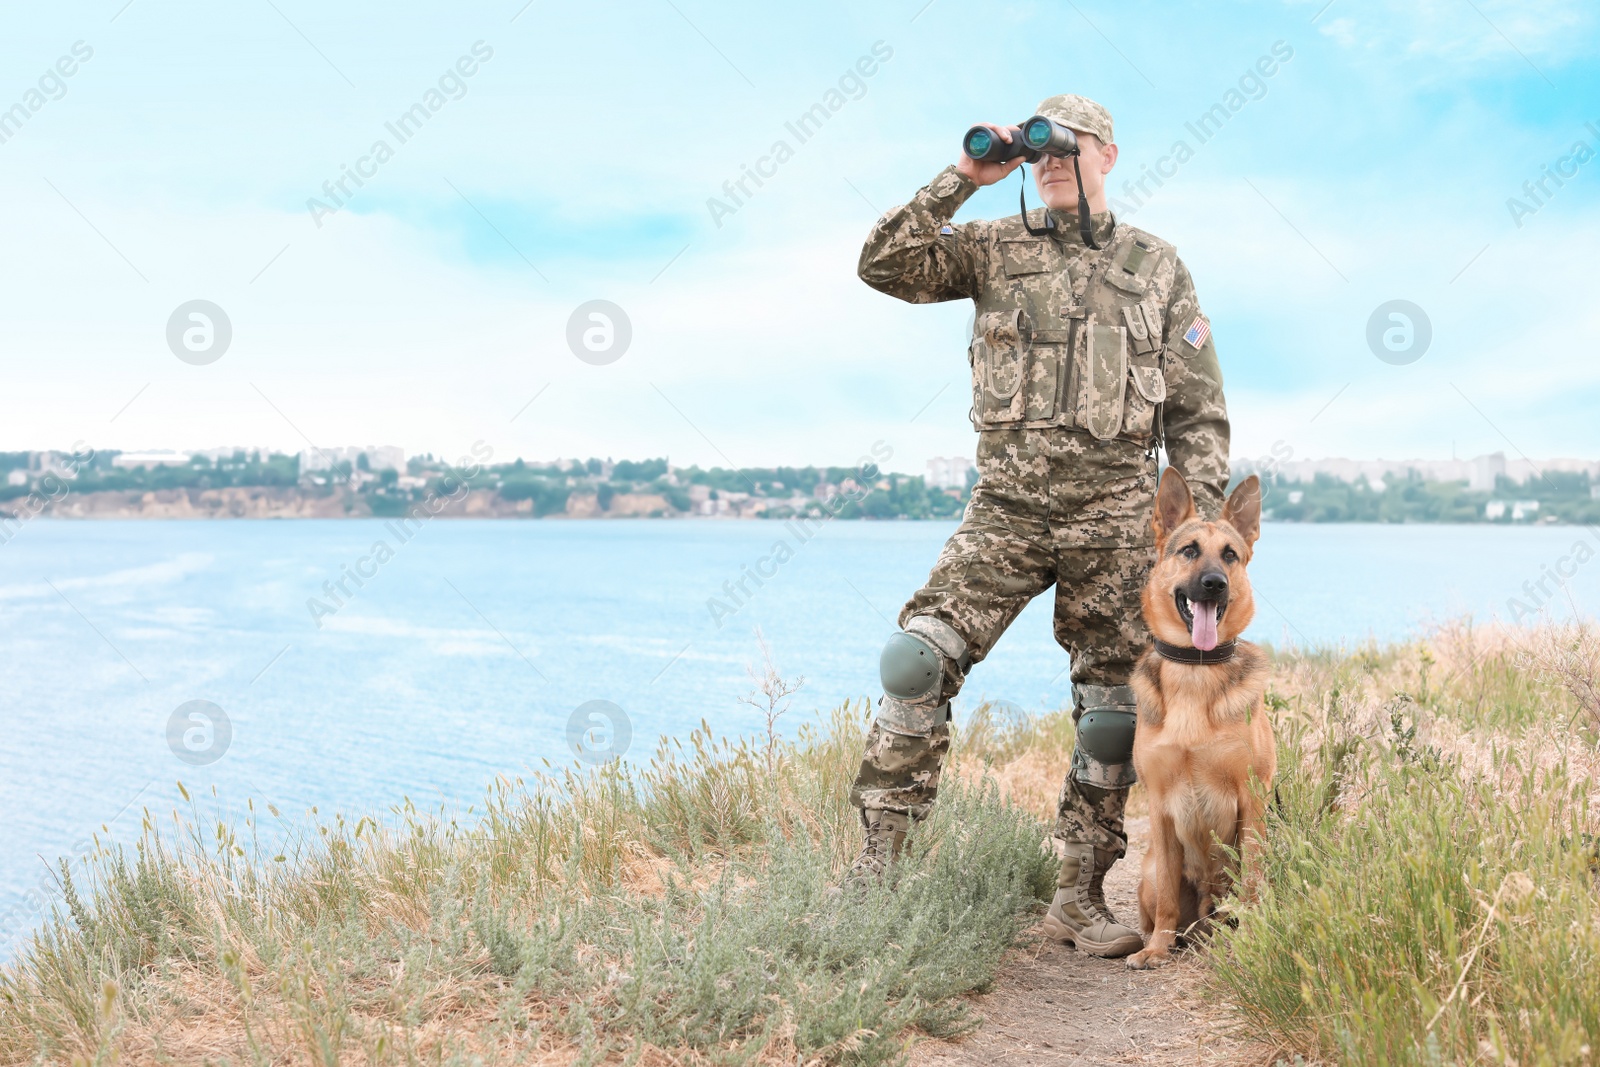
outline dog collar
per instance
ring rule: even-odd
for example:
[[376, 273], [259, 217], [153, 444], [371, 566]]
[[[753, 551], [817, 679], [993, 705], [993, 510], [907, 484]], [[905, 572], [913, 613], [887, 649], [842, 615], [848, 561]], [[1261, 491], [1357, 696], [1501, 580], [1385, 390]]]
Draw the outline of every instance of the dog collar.
[[1225, 663], [1232, 659], [1237, 643], [1232, 640], [1218, 644], [1214, 649], [1202, 650], [1194, 647], [1173, 645], [1158, 639], [1154, 639], [1154, 646], [1158, 654], [1165, 659], [1178, 663], [1208, 665]]

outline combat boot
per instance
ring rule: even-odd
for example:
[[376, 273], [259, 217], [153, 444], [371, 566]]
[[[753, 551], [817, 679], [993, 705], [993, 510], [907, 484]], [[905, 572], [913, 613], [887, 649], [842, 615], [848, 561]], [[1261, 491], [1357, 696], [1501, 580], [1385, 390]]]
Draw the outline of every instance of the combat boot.
[[1058, 889], [1044, 919], [1045, 932], [1053, 939], [1071, 944], [1080, 951], [1107, 958], [1122, 958], [1143, 948], [1143, 940], [1139, 933], [1119, 923], [1105, 903], [1103, 885], [1105, 875], [1116, 858], [1115, 854], [1086, 842], [1067, 842], [1058, 881]]
[[904, 849], [910, 820], [907, 814], [877, 809], [864, 810], [860, 814], [865, 830], [865, 840], [862, 848], [848, 870], [844, 883], [846, 888], [859, 888], [882, 879], [889, 868], [898, 858]]

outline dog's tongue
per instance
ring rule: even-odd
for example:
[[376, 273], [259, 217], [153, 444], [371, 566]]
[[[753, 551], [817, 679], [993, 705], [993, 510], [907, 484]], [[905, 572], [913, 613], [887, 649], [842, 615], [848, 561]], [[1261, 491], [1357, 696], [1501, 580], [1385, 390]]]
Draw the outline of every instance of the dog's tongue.
[[1191, 606], [1193, 620], [1191, 635], [1194, 646], [1203, 651], [1210, 651], [1218, 645], [1216, 617], [1216, 603], [1211, 601], [1192, 601]]

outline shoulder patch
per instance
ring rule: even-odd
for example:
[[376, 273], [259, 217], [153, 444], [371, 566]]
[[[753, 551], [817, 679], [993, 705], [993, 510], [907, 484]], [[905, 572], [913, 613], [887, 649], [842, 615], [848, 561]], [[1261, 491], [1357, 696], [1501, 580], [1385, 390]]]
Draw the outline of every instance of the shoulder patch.
[[1197, 315], [1183, 336], [1183, 340], [1193, 348], [1197, 350], [1203, 347], [1210, 334], [1210, 327], [1203, 315]]
[[953, 226], [947, 224], [940, 228], [939, 234], [949, 236], [955, 233]]

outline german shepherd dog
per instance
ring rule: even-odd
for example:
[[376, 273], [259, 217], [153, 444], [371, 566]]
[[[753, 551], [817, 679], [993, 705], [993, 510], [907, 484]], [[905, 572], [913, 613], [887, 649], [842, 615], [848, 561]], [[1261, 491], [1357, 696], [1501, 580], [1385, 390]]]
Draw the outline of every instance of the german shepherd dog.
[[[1206, 522], [1198, 516], [1188, 484], [1176, 469], [1168, 467], [1159, 482], [1152, 519], [1157, 558], [1142, 595], [1142, 610], [1155, 644], [1141, 657], [1132, 678], [1139, 714], [1133, 757], [1138, 779], [1147, 789], [1152, 833], [1138, 892], [1141, 929], [1147, 946], [1127, 959], [1128, 968], [1145, 969], [1168, 962], [1178, 936], [1208, 926], [1217, 900], [1230, 890], [1239, 873], [1227, 849], [1242, 859], [1246, 879], [1252, 878], [1263, 833], [1264, 797], [1277, 769], [1274, 736], [1263, 705], [1269, 665], [1258, 647], [1236, 639], [1252, 620], [1255, 605], [1246, 569], [1260, 530], [1260, 484], [1252, 474], [1227, 499], [1220, 522]], [[1246, 880], [1240, 896], [1252, 900], [1255, 886]]]

